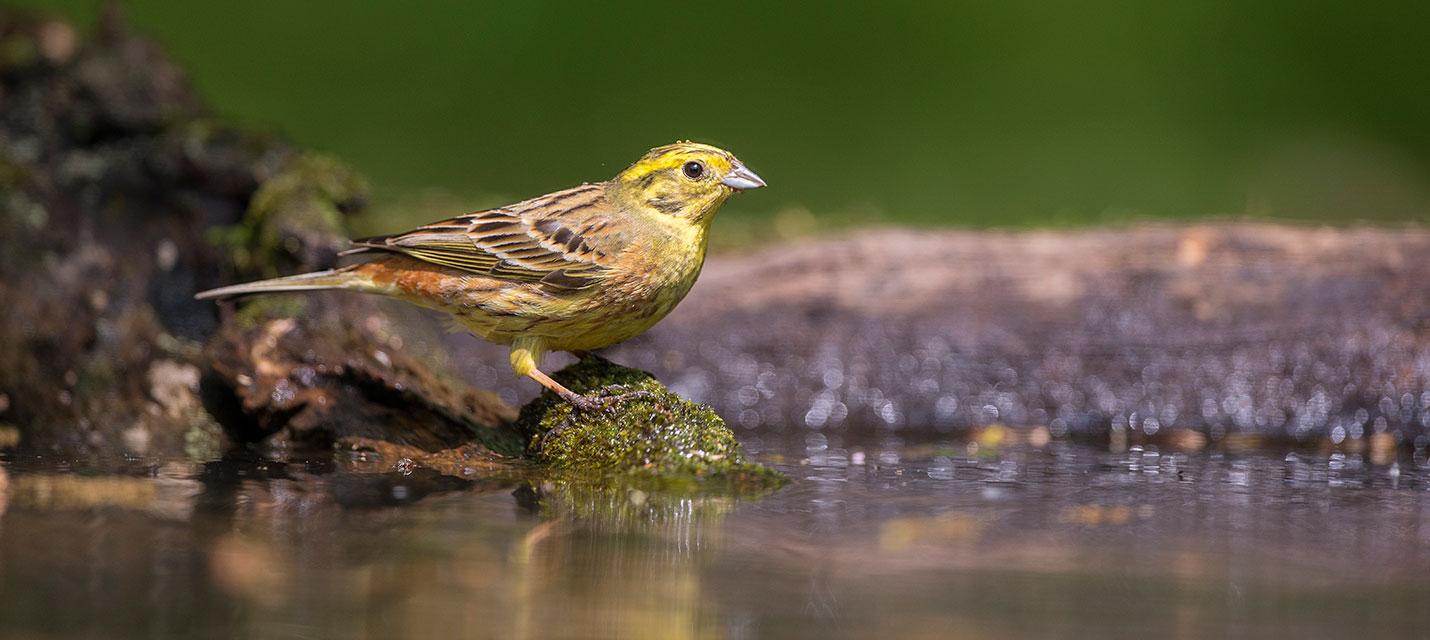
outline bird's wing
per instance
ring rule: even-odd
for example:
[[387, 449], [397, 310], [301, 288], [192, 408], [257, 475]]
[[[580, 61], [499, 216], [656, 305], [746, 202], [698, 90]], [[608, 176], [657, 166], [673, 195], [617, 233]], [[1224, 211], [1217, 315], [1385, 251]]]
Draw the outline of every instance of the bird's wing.
[[609, 267], [612, 245], [608, 238], [596, 238], [609, 223], [602, 186], [588, 184], [503, 207], [464, 215], [426, 225], [405, 233], [354, 240], [355, 247], [344, 254], [378, 250], [402, 253], [432, 263], [512, 282], [537, 283], [560, 289], [582, 289], [595, 284]]

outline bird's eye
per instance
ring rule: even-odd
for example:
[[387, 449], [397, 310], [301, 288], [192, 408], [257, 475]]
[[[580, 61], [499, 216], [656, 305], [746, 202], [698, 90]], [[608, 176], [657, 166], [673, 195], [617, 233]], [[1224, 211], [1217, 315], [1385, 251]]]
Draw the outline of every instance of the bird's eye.
[[691, 161], [684, 164], [682, 169], [685, 176], [688, 178], [693, 180], [701, 178], [704, 174], [705, 166], [699, 162]]

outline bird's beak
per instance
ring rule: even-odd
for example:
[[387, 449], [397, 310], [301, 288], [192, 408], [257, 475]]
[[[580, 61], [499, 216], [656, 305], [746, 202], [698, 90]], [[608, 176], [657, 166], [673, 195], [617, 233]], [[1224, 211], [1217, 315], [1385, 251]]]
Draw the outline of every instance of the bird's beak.
[[766, 186], [766, 184], [759, 176], [742, 165], [736, 164], [732, 170], [720, 181], [725, 185], [737, 190], [747, 190], [754, 189]]

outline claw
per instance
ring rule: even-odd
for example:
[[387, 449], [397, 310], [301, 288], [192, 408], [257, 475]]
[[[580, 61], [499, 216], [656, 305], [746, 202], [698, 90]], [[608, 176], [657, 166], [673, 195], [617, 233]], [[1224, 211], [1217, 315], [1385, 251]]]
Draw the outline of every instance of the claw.
[[566, 419], [560, 424], [542, 434], [537, 440], [537, 450], [544, 449], [545, 444], [553, 437], [559, 434], [570, 425], [572, 416], [568, 415]]
[[610, 412], [619, 403], [635, 399], [648, 399], [656, 397], [654, 393], [644, 390], [639, 390], [611, 396], [597, 396], [583, 395], [572, 393], [568, 396], [563, 396], [564, 400], [571, 404], [574, 410], [562, 423], [542, 434], [538, 440], [539, 449], [551, 438], [560, 433], [570, 425], [577, 412], [590, 412], [599, 411]]
[[612, 408], [616, 404], [635, 399], [647, 399], [655, 397], [651, 391], [639, 390], [622, 394], [607, 396], [594, 396], [574, 394], [564, 399], [572, 405], [577, 411], [592, 411]]
[[576, 411], [594, 411], [602, 407], [603, 403], [597, 401], [597, 399], [589, 396], [579, 395], [574, 394], [570, 397], [564, 399], [571, 404]]

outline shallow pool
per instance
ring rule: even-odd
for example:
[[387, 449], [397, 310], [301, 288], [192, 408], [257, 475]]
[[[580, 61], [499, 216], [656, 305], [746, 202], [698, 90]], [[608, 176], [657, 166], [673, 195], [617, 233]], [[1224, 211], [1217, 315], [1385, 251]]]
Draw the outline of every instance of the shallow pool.
[[1141, 637], [1425, 635], [1430, 625], [1430, 468], [1408, 456], [1388, 466], [1334, 453], [1121, 450], [1000, 438], [926, 440], [772, 433], [742, 438], [755, 457], [787, 472], [794, 481], [771, 495], [684, 497], [595, 484], [570, 485], [534, 473], [441, 475], [423, 468], [377, 474], [340, 456], [280, 461], [241, 456], [212, 462], [3, 460], [3, 513], [0, 517], [0, 638], [248, 637], [278, 638], [651, 637]]

